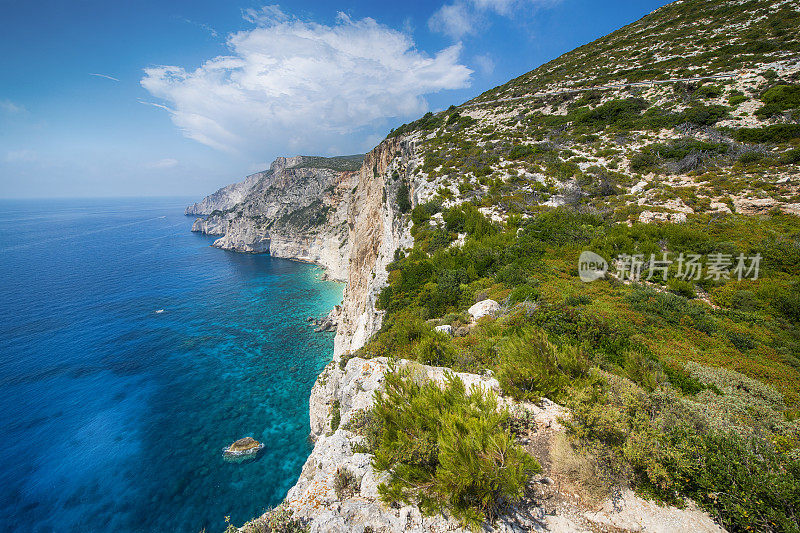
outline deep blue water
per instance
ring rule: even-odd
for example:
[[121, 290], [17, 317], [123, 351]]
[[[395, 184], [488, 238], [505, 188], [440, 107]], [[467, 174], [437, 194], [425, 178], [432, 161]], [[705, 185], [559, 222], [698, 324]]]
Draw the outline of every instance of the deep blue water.
[[[214, 239], [190, 233], [191, 219], [181, 213], [189, 199], [119, 200], [0, 201], [0, 489], [0, 531], [162, 531], [191, 532], [224, 530], [226, 514], [238, 525], [279, 502], [295, 481], [309, 452], [308, 395], [316, 377], [332, 355], [332, 336], [313, 333], [304, 318], [323, 315], [342, 298], [340, 284], [319, 281], [319, 268], [263, 255], [236, 254], [209, 247]], [[233, 464], [222, 461], [221, 448], [245, 435], [266, 443], [264, 452], [255, 463]]]

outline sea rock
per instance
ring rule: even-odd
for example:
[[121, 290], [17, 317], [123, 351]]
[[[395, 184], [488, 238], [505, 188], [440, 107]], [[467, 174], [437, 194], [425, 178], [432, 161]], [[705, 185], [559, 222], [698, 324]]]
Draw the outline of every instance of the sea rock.
[[435, 327], [435, 331], [445, 333], [451, 336], [453, 336], [453, 330], [452, 326], [448, 325], [441, 325]]
[[234, 442], [223, 451], [223, 458], [229, 461], [239, 462], [253, 458], [264, 448], [264, 444], [257, 441], [251, 437], [244, 437]]
[[490, 299], [486, 299], [475, 304], [468, 309], [469, 313], [475, 321], [486, 316], [493, 316], [500, 312], [501, 307], [499, 303]]

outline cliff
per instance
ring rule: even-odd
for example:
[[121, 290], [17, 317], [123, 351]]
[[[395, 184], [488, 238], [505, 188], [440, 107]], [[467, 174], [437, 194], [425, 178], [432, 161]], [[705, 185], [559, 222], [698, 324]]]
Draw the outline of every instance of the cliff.
[[[384, 532], [426, 532], [469, 531], [460, 527], [457, 521], [442, 514], [423, 516], [417, 508], [411, 505], [388, 507], [381, 502], [377, 487], [388, 475], [375, 471], [370, 455], [359, 450], [364, 438], [349, 423], [360, 411], [373, 406], [375, 390], [380, 390], [389, 364], [386, 358], [365, 359], [352, 358], [344, 365], [333, 362], [326, 367], [313, 388], [310, 401], [311, 425], [315, 446], [296, 484], [288, 493], [283, 505], [293, 512], [294, 517], [305, 520], [311, 533], [363, 531]], [[708, 515], [689, 502], [685, 508], [662, 506], [639, 498], [629, 490], [600, 502], [582, 501], [587, 495], [564, 480], [554, 468], [545, 475], [531, 479], [531, 497], [521, 501], [495, 523], [493, 530], [500, 532], [556, 531], [563, 533], [590, 531], [653, 531], [657, 532], [684, 531], [715, 533], [722, 531]], [[520, 441], [531, 454], [550, 456], [558, 446], [564, 429], [558, 421], [567, 413], [561, 406], [544, 399], [538, 406], [531, 403], [515, 403], [512, 399], [500, 397], [501, 403], [509, 408], [528, 411], [534, 419], [533, 427]], [[468, 389], [474, 387], [483, 392], [500, 393], [498, 381], [491, 376], [455, 372]], [[449, 369], [429, 366], [401, 360], [398, 367], [411, 366], [418, 377], [443, 383]], [[337, 489], [337, 472], [346, 471], [353, 475], [349, 490]], [[268, 514], [245, 525], [241, 530], [246, 533], [258, 531], [261, 523], [267, 520]], [[334, 404], [339, 410], [340, 421], [337, 427], [332, 427]]]
[[268, 252], [274, 256], [315, 263], [325, 267], [330, 278], [346, 280], [349, 255], [349, 231], [348, 227], [353, 183], [357, 173], [353, 170], [360, 168], [363, 156], [329, 158], [298, 156], [291, 158], [278, 158], [272, 164], [269, 170], [248, 176], [244, 181], [223, 188], [196, 204], [187, 207], [186, 214], [206, 214], [194, 222], [192, 231], [221, 236], [213, 245], [220, 248], [237, 251], [259, 253]]
[[[459, 527], [442, 516], [423, 518], [415, 507], [388, 508], [378, 501], [376, 488], [381, 479], [366, 454], [357, 452], [358, 437], [345, 428], [354, 411], [368, 407], [386, 369], [386, 359], [347, 359], [380, 330], [385, 313], [377, 308], [378, 295], [391, 279], [387, 267], [414, 244], [409, 214], [401, 212], [397, 191], [407, 185], [415, 212], [416, 253], [427, 259], [445, 247], [460, 248], [468, 239], [466, 224], [446, 224], [442, 212], [468, 201], [497, 226], [533, 218], [549, 207], [568, 205], [583, 213], [602, 214], [622, 226], [662, 222], [685, 223], [695, 217], [717, 218], [732, 214], [800, 213], [798, 108], [784, 95], [797, 90], [800, 72], [796, 57], [800, 33], [798, 1], [733, 3], [714, 0], [677, 1], [602, 39], [582, 47], [457, 107], [402, 126], [362, 158], [278, 158], [269, 169], [222, 189], [186, 210], [199, 216], [192, 230], [220, 236], [213, 246], [243, 252], [260, 252], [323, 265], [331, 277], [347, 283], [338, 315], [333, 360], [317, 381], [310, 398], [313, 451], [285, 502], [295, 516], [310, 520], [312, 531], [445, 531]], [[565, 441], [556, 418], [567, 413], [557, 405], [522, 405], [534, 413], [537, 428], [524, 445], [542, 461], [548, 477], [534, 480], [531, 490], [538, 495], [498, 522], [497, 530], [606, 531], [719, 531], [717, 526], [690, 502], [684, 510], [649, 503], [625, 488], [611, 499], [588, 502], [586, 488], [569, 484], [569, 460], [554, 458]], [[511, 268], [499, 272], [485, 267], [486, 277], [469, 280], [507, 296], [515, 283], [530, 294], [553, 273]], [[334, 492], [333, 477], [340, 466], [347, 466], [358, 478], [358, 491], [344, 498]], [[462, 379], [487, 390], [498, 390], [497, 381], [473, 374], [461, 374]], [[421, 367], [428, 376], [440, 380], [444, 369]], [[334, 405], [341, 410], [341, 426], [331, 428]], [[564, 286], [555, 284], [548, 293], [561, 295]], [[446, 309], [464, 310], [463, 298]], [[562, 280], [575, 278], [567, 271], [558, 273]], [[432, 273], [427, 286], [441, 283]], [[493, 256], [500, 270], [504, 257]]]

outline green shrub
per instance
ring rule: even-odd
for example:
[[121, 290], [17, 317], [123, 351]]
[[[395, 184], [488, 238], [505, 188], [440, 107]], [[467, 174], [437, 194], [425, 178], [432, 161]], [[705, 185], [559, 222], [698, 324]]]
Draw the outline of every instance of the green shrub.
[[332, 405], [331, 416], [331, 431], [334, 432], [338, 429], [341, 421], [341, 417], [340, 404], [339, 400], [334, 400]]
[[796, 148], [783, 153], [779, 159], [779, 164], [783, 165], [800, 163], [800, 148]]
[[538, 149], [534, 146], [528, 145], [515, 145], [509, 153], [509, 159], [516, 160], [528, 158], [530, 156], [538, 153]]
[[733, 107], [736, 107], [741, 104], [749, 100], [749, 98], [739, 91], [732, 91], [730, 95], [728, 100], [728, 104]]
[[411, 206], [410, 191], [408, 185], [404, 179], [400, 184], [397, 191], [396, 196], [396, 201], [398, 208], [401, 213], [406, 213], [411, 210]]
[[377, 394], [374, 410], [383, 427], [373, 461], [375, 469], [389, 473], [389, 480], [378, 487], [381, 497], [386, 503], [399, 502], [418, 505], [427, 516], [445, 510], [476, 531], [484, 521], [493, 521], [504, 509], [522, 496], [529, 476], [541, 470], [538, 463], [515, 443], [507, 428], [503, 429], [509, 416], [507, 411], [498, 409], [497, 398], [492, 394], [474, 390], [467, 392], [462, 381], [453, 375], [448, 375], [443, 386], [416, 378], [409, 369], [386, 373], [385, 391]]
[[226, 533], [307, 533], [310, 529], [309, 524], [309, 520], [293, 517], [294, 513], [292, 509], [283, 505], [283, 504], [273, 509], [269, 510], [260, 517], [244, 524], [241, 528], [236, 528], [229, 523]]
[[796, 109], [800, 108], [800, 85], [795, 84], [793, 85], [780, 84], [772, 87], [767, 90], [761, 95], [761, 100], [766, 104], [756, 111], [756, 115], [764, 117], [770, 117], [790, 109]]
[[344, 428], [362, 438], [360, 442], [356, 443], [353, 448], [354, 453], [366, 453], [373, 454], [377, 447], [382, 433], [382, 427], [381, 422], [373, 409], [360, 409], [353, 413]]
[[358, 481], [355, 475], [346, 467], [338, 467], [334, 475], [333, 483], [333, 487], [338, 500], [344, 500], [359, 491]]
[[416, 351], [416, 360], [423, 364], [442, 367], [443, 366], [447, 367], [452, 366], [456, 358], [457, 353], [450, 341], [450, 336], [444, 333], [437, 332], [425, 338], [419, 344]]
[[694, 92], [694, 95], [700, 98], [718, 98], [722, 93], [722, 89], [716, 86], [710, 85], [702, 85], [698, 90]]
[[668, 280], [667, 285], [670, 291], [678, 295], [688, 299], [693, 299], [696, 295], [696, 291], [694, 285], [690, 282], [679, 279], [673, 278]]
[[679, 325], [687, 322], [696, 329], [705, 333], [710, 334], [714, 332], [716, 328], [715, 322], [703, 304], [691, 301], [679, 295], [668, 293], [662, 293], [647, 289], [638, 288], [626, 297], [632, 308], [653, 317], [658, 317], [673, 325]]
[[[762, 437], [730, 431], [725, 422], [712, 426], [696, 403], [686, 402], [665, 388], [647, 393], [627, 380], [600, 372], [594, 386], [571, 396], [572, 419], [566, 422], [570, 434], [583, 446], [603, 459], [600, 465], [603, 475], [613, 483], [633, 483], [637, 491], [679, 505], [682, 497], [690, 497], [707, 510], [722, 525], [730, 531], [797, 531], [800, 514], [800, 463], [796, 457], [781, 451], [769, 440]], [[723, 400], [734, 387], [728, 387], [723, 397], [709, 391], [698, 395]], [[735, 383], [731, 385], [748, 386], [747, 382]]]
[[648, 107], [648, 103], [644, 100], [640, 98], [630, 98], [622, 100], [612, 100], [593, 109], [589, 110], [585, 110], [577, 117], [577, 122], [589, 125], [601, 129], [607, 125], [618, 125], [635, 119], [640, 116], [641, 112]]
[[569, 345], [556, 347], [549, 342], [546, 333], [537, 329], [529, 329], [522, 334], [508, 339], [499, 346], [498, 353], [500, 363], [498, 379], [503, 391], [517, 399], [535, 401], [544, 396], [554, 400], [559, 401], [567, 386], [574, 381], [583, 377], [588, 370], [588, 360], [581, 350]]
[[759, 128], [744, 128], [738, 129], [733, 132], [734, 139], [740, 142], [755, 143], [780, 143], [787, 142], [796, 138], [800, 138], [800, 124], [776, 124]]

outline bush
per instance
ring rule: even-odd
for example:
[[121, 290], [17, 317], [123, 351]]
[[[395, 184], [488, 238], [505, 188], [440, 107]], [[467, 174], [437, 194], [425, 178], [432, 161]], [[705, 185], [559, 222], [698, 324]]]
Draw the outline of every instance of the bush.
[[417, 505], [426, 516], [445, 510], [476, 531], [485, 520], [492, 521], [510, 505], [522, 496], [529, 476], [541, 470], [538, 463], [515, 443], [508, 430], [503, 428], [509, 415], [507, 411], [498, 409], [497, 398], [492, 394], [474, 390], [467, 392], [462, 381], [451, 373], [442, 387], [435, 383], [416, 379], [408, 369], [386, 373], [386, 390], [377, 394], [374, 410], [382, 425], [382, 431], [373, 462], [376, 470], [389, 472], [389, 480], [378, 487], [381, 497], [386, 503], [401, 502]]
[[547, 334], [538, 329], [529, 329], [524, 334], [507, 339], [499, 348], [498, 352], [500, 364], [498, 378], [500, 385], [505, 393], [519, 400], [527, 400], [536, 401], [543, 396], [559, 401], [567, 386], [584, 376], [588, 369], [588, 361], [582, 351], [572, 346], [566, 345], [557, 348], [548, 341]]
[[[701, 409], [685, 402], [668, 390], [662, 389], [647, 393], [627, 380], [607, 374], [597, 374], [595, 386], [588, 388], [571, 398], [572, 418], [567, 424], [569, 432], [582, 445], [605, 459], [601, 465], [604, 476], [619, 484], [632, 481], [637, 491], [679, 505], [682, 497], [690, 497], [712, 514], [717, 521], [730, 531], [797, 531], [800, 514], [800, 462], [789, 454], [783, 453], [769, 440], [749, 435], [744, 435], [709, 425]], [[630, 464], [631, 471], [626, 470], [625, 463]]]
[[756, 111], [756, 115], [764, 117], [770, 117], [790, 109], [796, 109], [800, 108], [800, 85], [791, 85], [782, 84], [771, 87], [762, 94], [761, 99], [765, 105]]
[[340, 404], [339, 400], [334, 400], [332, 407], [331, 414], [331, 431], [334, 432], [338, 429], [341, 421], [341, 417]]
[[349, 497], [359, 491], [358, 481], [355, 475], [346, 467], [338, 467], [334, 475], [333, 483], [333, 487], [337, 497], [340, 501]]
[[396, 201], [398, 208], [401, 213], [408, 213], [411, 209], [411, 204], [410, 193], [408, 185], [404, 179], [400, 184], [397, 191], [396, 196]]
[[800, 148], [796, 148], [783, 153], [779, 159], [779, 164], [783, 165], [800, 163]]
[[225, 532], [238, 533], [241, 531], [243, 533], [306, 533], [310, 530], [308, 520], [293, 517], [293, 511], [289, 508], [282, 505], [264, 513], [265, 514], [260, 517], [245, 524], [239, 529], [229, 524]]
[[716, 325], [703, 304], [691, 301], [681, 296], [669, 293], [661, 293], [648, 289], [636, 289], [625, 299], [630, 303], [632, 308], [653, 317], [660, 317], [668, 323], [674, 325], [687, 323], [698, 330], [710, 335], [715, 331]]
[[586, 110], [578, 117], [577, 122], [589, 125], [601, 129], [607, 125], [617, 125], [636, 118], [640, 116], [642, 111], [648, 107], [648, 103], [644, 100], [640, 98], [629, 98], [622, 100], [613, 100], [590, 110]]
[[416, 360], [423, 364], [442, 367], [443, 366], [452, 366], [455, 361], [457, 354], [450, 340], [449, 335], [438, 332], [423, 339], [419, 344], [416, 351]]
[[796, 138], [800, 138], [800, 124], [777, 124], [759, 128], [742, 128], [734, 131], [733, 135], [734, 139], [740, 142], [755, 143], [780, 143], [787, 142]]

